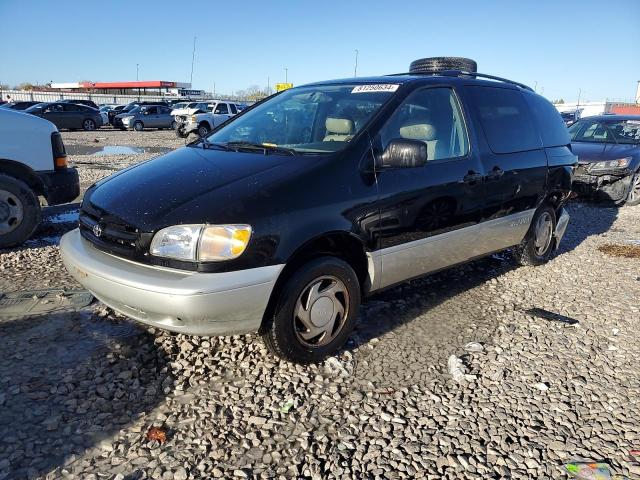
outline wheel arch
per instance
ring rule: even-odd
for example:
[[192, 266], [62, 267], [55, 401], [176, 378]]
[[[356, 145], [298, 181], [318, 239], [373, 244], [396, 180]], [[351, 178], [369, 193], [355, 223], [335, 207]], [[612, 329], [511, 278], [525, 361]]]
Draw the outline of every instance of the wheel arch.
[[19, 162], [3, 159], [0, 158], [0, 174], [7, 174], [25, 182], [38, 196], [45, 196], [45, 186], [35, 171], [28, 166]]
[[304, 264], [316, 258], [327, 256], [339, 258], [349, 264], [358, 278], [363, 296], [368, 292], [370, 285], [369, 260], [363, 242], [355, 236], [347, 232], [341, 231], [333, 231], [315, 237], [309, 240], [296, 249], [288, 258], [285, 266], [279, 275], [271, 294], [267, 307], [263, 316], [261, 327], [265, 324], [265, 320], [274, 314], [279, 296], [288, 279]]

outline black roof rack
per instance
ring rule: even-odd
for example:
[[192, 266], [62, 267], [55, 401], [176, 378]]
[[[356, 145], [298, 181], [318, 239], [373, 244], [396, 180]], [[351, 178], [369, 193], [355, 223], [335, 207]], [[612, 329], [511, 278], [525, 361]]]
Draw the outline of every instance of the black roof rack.
[[428, 75], [437, 76], [435, 75], [462, 77], [466, 76], [471, 77], [476, 77], [498, 81], [515, 85], [519, 87], [530, 91], [534, 91], [532, 88], [524, 84], [500, 77], [476, 72], [469, 72], [458, 70], [440, 70], [442, 71], [424, 72], [413, 72], [390, 74], [386, 76], [401, 76], [408, 75], [412, 76], [417, 75]]

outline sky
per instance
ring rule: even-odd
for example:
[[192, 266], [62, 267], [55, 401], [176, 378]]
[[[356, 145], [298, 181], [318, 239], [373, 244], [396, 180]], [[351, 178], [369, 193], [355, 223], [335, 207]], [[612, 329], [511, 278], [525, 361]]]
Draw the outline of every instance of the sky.
[[529, 85], [551, 100], [575, 101], [580, 91], [581, 101], [633, 100], [640, 75], [640, 0], [492, 1], [465, 0], [447, 1], [420, 0], [314, 1], [232, 1], [187, 2], [158, 0], [150, 1], [0, 0], [0, 84], [90, 81], [135, 81], [138, 63], [140, 80], [190, 81], [193, 37], [197, 36], [192, 88], [214, 91], [229, 94], [256, 84], [261, 88], [288, 80], [296, 85], [335, 78], [353, 77], [356, 49], [358, 53], [357, 76], [407, 72], [411, 60], [431, 56], [463, 56], [477, 60], [479, 72], [506, 77]]

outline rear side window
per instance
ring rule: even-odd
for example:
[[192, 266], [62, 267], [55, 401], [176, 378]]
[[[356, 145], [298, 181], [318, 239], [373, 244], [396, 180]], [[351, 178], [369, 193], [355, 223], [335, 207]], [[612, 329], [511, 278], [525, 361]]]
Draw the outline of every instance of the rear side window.
[[561, 115], [553, 105], [542, 96], [534, 94], [523, 94], [531, 109], [535, 121], [541, 134], [543, 145], [547, 147], [563, 146], [570, 143], [570, 136]]
[[236, 106], [235, 104], [229, 104], [230, 110], [231, 108], [231, 113], [235, 115], [236, 113], [237, 115], [237, 111]]
[[539, 132], [535, 125], [528, 107], [521, 93], [517, 90], [489, 87], [472, 86], [468, 88], [477, 112], [487, 140], [492, 151], [496, 153], [512, 153], [542, 148]]

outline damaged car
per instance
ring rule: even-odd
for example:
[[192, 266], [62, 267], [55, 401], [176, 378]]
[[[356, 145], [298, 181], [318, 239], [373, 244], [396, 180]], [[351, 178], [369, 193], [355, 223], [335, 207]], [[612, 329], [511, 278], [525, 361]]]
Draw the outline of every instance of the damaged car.
[[553, 105], [524, 84], [475, 72], [475, 62], [464, 59], [438, 58], [413, 62], [410, 73], [320, 82], [285, 90], [265, 99], [186, 146], [103, 179], [87, 190], [79, 213], [79, 228], [63, 236], [60, 245], [63, 261], [70, 274], [106, 305], [144, 324], [184, 334], [221, 336], [258, 331], [270, 352], [297, 363], [317, 362], [340, 351], [357, 322], [359, 304], [369, 295], [405, 281], [510, 248], [521, 265], [542, 265], [551, 259], [567, 227], [570, 216], [563, 206], [570, 195], [572, 175], [577, 159], [571, 151], [567, 128]]
[[640, 116], [626, 115], [603, 115], [584, 118], [572, 125], [569, 129], [572, 141], [572, 149], [579, 159], [579, 164], [575, 172], [573, 189], [578, 195], [603, 200], [612, 201], [616, 204], [632, 206], [640, 204]]

